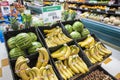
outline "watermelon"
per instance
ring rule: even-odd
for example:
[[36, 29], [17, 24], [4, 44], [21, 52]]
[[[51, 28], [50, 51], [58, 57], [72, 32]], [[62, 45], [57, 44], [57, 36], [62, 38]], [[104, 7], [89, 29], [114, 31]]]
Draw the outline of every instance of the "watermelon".
[[73, 26], [73, 30], [80, 32], [82, 32], [82, 31], [84, 27], [83, 23], [82, 23], [78, 21], [77, 21], [75, 22], [74, 22]]
[[20, 56], [25, 56], [24, 50], [23, 52], [20, 48], [15, 47], [17, 48], [15, 48], [11, 49], [9, 53], [10, 54], [10, 58], [13, 58], [11, 59], [16, 58]]
[[32, 40], [30, 36], [26, 33], [18, 33], [20, 34], [16, 35], [16, 46], [22, 49], [26, 49], [30, 47], [32, 42]]
[[30, 32], [27, 34], [31, 37], [32, 41], [36, 41], [37, 39], [37, 37], [35, 33], [31, 32]]
[[42, 46], [41, 43], [36, 41], [37, 42], [32, 42], [32, 46], [28, 49], [28, 52], [29, 54], [36, 53], [36, 49], [39, 48], [43, 47]]
[[11, 49], [16, 47], [15, 37], [12, 37], [8, 39], [7, 43], [9, 48]]
[[71, 24], [70, 26], [70, 24], [66, 24], [65, 27], [69, 34], [70, 33], [73, 31]]
[[86, 37], [89, 33], [90, 35], [90, 31], [86, 28], [85, 27], [81, 33], [82, 37]]

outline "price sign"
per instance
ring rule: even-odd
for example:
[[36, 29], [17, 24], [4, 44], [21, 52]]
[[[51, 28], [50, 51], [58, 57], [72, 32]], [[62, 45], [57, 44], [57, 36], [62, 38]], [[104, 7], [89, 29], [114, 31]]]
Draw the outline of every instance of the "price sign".
[[98, 9], [96, 10], [99, 12], [102, 10]]
[[85, 10], [88, 10], [88, 8], [85, 8]]
[[8, 1], [2, 1], [1, 3], [0, 1], [1, 10], [3, 15], [11, 14], [10, 13], [10, 6]]
[[50, 6], [44, 7], [42, 8], [42, 12], [44, 23], [50, 23], [61, 20], [62, 15], [61, 6], [59, 5], [55, 5], [57, 6]]
[[110, 7], [106, 7], [106, 9], [104, 10], [109, 11]]
[[116, 11], [115, 14], [120, 14], [120, 11]]

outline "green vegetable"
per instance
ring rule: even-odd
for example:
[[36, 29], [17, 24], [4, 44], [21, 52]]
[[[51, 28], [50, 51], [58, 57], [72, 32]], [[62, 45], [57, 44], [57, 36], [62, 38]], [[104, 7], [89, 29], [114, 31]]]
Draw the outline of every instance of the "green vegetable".
[[81, 22], [77, 21], [73, 24], [73, 30], [80, 32], [82, 32], [82, 31], [84, 27], [84, 26]]
[[35, 33], [31, 32], [28, 33], [28, 34], [31, 38], [32, 41], [36, 41], [37, 39], [37, 37]]
[[11, 49], [9, 53], [10, 54], [10, 58], [16, 58], [20, 56], [25, 56], [24, 50], [23, 52], [20, 48], [15, 47], [17, 48], [15, 48]]
[[88, 35], [89, 33], [90, 35], [90, 31], [86, 28], [85, 27], [81, 33], [82, 37], [84, 37]]
[[16, 46], [22, 49], [25, 49], [30, 47], [32, 42], [32, 40], [30, 36], [26, 33], [21, 33], [17, 35], [16, 38]]
[[73, 39], [80, 39], [81, 38], [81, 34], [79, 32], [75, 31], [74, 31], [70, 34]]
[[8, 39], [7, 43], [9, 48], [11, 49], [16, 47], [15, 37], [12, 37]]
[[35, 53], [37, 48], [41, 48], [42, 46], [40, 42], [32, 42], [32, 46], [28, 49], [28, 53], [31, 54]]
[[65, 27], [69, 34], [70, 33], [73, 31], [73, 30], [71, 25], [67, 24], [66, 26], [65, 24]]

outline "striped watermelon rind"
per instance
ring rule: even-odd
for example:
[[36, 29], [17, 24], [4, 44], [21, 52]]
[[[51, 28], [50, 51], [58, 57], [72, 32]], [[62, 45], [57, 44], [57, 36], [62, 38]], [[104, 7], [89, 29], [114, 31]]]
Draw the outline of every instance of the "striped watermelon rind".
[[12, 37], [8, 39], [7, 43], [9, 48], [11, 49], [16, 47], [16, 38], [14, 37]]
[[37, 41], [37, 37], [35, 33], [31, 32], [30, 32], [27, 34], [31, 37], [32, 41]]

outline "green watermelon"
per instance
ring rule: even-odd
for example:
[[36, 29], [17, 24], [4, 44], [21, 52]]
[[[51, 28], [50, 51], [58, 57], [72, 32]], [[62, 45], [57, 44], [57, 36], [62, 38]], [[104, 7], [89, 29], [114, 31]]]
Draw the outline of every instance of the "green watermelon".
[[37, 48], [41, 48], [42, 46], [42, 44], [41, 43], [36, 41], [37, 42], [32, 42], [32, 46], [28, 49], [28, 53], [30, 54], [35, 53]]
[[73, 24], [73, 30], [80, 32], [82, 32], [82, 31], [84, 27], [84, 26], [81, 22], [77, 21]]
[[70, 26], [70, 24], [66, 24], [65, 27], [69, 34], [70, 33], [73, 31], [71, 24]]
[[86, 37], [89, 33], [90, 35], [90, 31], [86, 28], [85, 27], [81, 33], [82, 37]]
[[17, 48], [15, 48], [11, 49], [9, 53], [11, 59], [12, 57], [12, 59], [15, 58], [16, 58], [20, 56], [25, 56], [24, 50], [23, 52], [20, 48], [15, 47]]
[[30, 32], [27, 34], [31, 37], [32, 41], [36, 41], [37, 39], [37, 37], [35, 33], [31, 32]]
[[12, 37], [8, 39], [7, 43], [9, 48], [11, 49], [16, 47], [15, 37]]
[[30, 47], [32, 42], [32, 40], [30, 36], [26, 33], [18, 33], [20, 34], [16, 35], [16, 46], [22, 49], [26, 49]]

